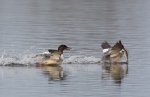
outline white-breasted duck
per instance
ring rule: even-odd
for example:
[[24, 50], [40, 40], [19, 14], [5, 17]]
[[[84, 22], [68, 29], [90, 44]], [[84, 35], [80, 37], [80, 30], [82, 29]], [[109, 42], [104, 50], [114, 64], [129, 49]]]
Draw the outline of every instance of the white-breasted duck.
[[48, 52], [45, 52], [36, 56], [40, 57], [42, 59], [41, 62], [38, 63], [38, 65], [43, 65], [41, 66], [48, 65], [58, 65], [62, 64], [64, 58], [63, 57], [63, 51], [66, 50], [70, 50], [71, 48], [65, 45], [60, 45], [58, 48], [58, 50], [48, 49]]

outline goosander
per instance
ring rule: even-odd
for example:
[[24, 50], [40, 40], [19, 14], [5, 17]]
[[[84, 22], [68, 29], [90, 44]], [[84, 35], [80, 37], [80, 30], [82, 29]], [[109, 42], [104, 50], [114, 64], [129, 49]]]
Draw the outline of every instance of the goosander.
[[64, 58], [63, 57], [63, 51], [66, 50], [70, 50], [71, 48], [65, 45], [60, 45], [58, 48], [58, 50], [48, 49], [48, 52], [45, 52], [36, 56], [39, 57], [43, 60], [37, 64], [44, 65], [58, 65], [62, 64]]
[[109, 45], [107, 41], [103, 42], [101, 45], [101, 46], [103, 49], [104, 56], [102, 57], [102, 61], [105, 62], [111, 63], [116, 62], [120, 62], [118, 61], [122, 60], [122, 59], [125, 54], [126, 59], [126, 63], [128, 63], [128, 53], [126, 49], [124, 47], [120, 39], [119, 42], [118, 42], [112, 47]]

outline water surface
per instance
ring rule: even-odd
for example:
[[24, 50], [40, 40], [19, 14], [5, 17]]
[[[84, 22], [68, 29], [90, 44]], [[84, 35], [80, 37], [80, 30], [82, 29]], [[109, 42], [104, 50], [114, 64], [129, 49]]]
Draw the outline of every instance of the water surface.
[[[149, 62], [150, 52], [149, 48], [150, 34], [150, 10], [150, 1], [148, 0], [98, 0], [58, 0], [8, 0], [0, 0], [0, 66], [0, 93], [2, 97], [47, 97], [51, 96], [56, 97], [97, 97], [101, 96], [108, 97], [125, 97], [129, 96], [136, 97], [146, 97], [150, 95], [149, 91], [150, 87], [149, 76], [150, 70]], [[126, 73], [120, 83], [117, 83], [110, 74], [102, 68], [102, 64], [96, 63], [102, 56], [100, 44], [106, 40], [113, 46], [118, 40], [122, 40], [124, 45], [129, 52], [129, 56], [128, 73]], [[58, 68], [52, 67], [36, 67], [36, 62], [39, 61], [33, 57], [37, 54], [46, 51], [50, 48], [53, 49], [57, 48], [61, 44], [65, 44], [73, 48], [71, 51], [65, 51], [64, 54], [65, 58], [62, 66]], [[58, 79], [60, 78], [59, 71], [63, 71], [63, 80]], [[125, 64], [118, 68], [126, 69], [126, 65]], [[103, 78], [103, 74], [108, 77]]]

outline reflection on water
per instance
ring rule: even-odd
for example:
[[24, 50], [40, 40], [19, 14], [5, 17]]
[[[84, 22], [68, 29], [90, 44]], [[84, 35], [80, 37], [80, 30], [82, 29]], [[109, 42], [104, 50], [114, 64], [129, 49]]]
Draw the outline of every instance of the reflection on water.
[[[124, 77], [124, 76], [128, 74], [128, 64], [114, 63], [112, 64], [108, 63], [104, 63], [102, 67], [105, 71], [102, 73], [102, 79], [109, 79], [111, 75], [111, 79], [112, 77], [113, 79], [116, 83], [121, 83], [121, 82]], [[125, 66], [125, 67], [122, 66], [126, 65]]]
[[41, 67], [44, 73], [44, 74], [49, 76], [49, 80], [63, 80], [64, 79], [64, 75], [63, 68], [60, 66], [43, 66]]

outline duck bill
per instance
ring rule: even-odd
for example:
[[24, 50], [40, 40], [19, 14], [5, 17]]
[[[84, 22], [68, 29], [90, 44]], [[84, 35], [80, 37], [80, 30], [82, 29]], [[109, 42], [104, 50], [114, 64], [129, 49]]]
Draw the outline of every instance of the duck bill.
[[72, 48], [71, 47], [67, 47], [66, 50], [71, 50]]
[[126, 49], [124, 49], [125, 53], [126, 61], [128, 64], [128, 53]]

